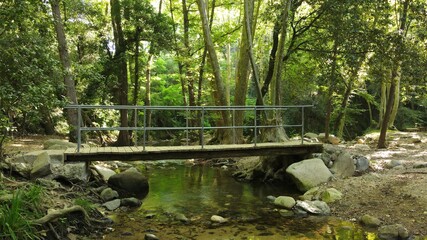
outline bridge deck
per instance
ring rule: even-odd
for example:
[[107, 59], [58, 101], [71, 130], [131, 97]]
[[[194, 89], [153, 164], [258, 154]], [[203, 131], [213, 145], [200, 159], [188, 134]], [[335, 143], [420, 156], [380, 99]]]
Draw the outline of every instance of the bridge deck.
[[115, 161], [113, 160], [130, 161], [157, 160], [176, 159], [209, 158], [234, 157], [257, 156], [284, 155], [303, 155], [322, 151], [322, 144], [316, 143], [307, 143], [301, 144], [301, 141], [291, 141], [283, 143], [259, 143], [255, 146], [251, 144], [212, 145], [206, 145], [202, 149], [200, 145], [194, 146], [160, 146], [162, 147], [147, 146], [144, 151], [143, 147], [136, 147], [132, 146], [124, 147], [89, 147], [81, 148], [79, 152], [74, 148], [67, 149], [64, 154], [65, 161]]

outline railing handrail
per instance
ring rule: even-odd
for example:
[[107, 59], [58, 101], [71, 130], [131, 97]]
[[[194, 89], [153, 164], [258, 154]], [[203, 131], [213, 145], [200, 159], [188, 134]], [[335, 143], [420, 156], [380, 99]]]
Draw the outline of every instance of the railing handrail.
[[[154, 106], [132, 105], [87, 105], [75, 104], [65, 106], [64, 109], [77, 109], [78, 116], [77, 133], [78, 142], [77, 151], [80, 151], [81, 145], [81, 135], [82, 131], [97, 131], [118, 130], [143, 131], [143, 149], [145, 152], [147, 131], [166, 130], [185, 130], [187, 135], [187, 145], [188, 143], [188, 130], [198, 130], [202, 131], [200, 142], [201, 148], [204, 149], [204, 130], [221, 129], [233, 129], [233, 141], [235, 141], [235, 129], [254, 129], [254, 147], [257, 143], [257, 129], [282, 127], [286, 128], [293, 127], [301, 127], [301, 144], [304, 144], [304, 108], [313, 107], [313, 105], [280, 105], [274, 106], [270, 105], [266, 106], [203, 106]], [[143, 110], [144, 112], [143, 126], [138, 127], [138, 119], [135, 117], [135, 126], [121, 127], [92, 127], [82, 126], [82, 109], [98, 109], [121, 110], [131, 110], [136, 111]], [[182, 111], [186, 111], [187, 114], [190, 111], [201, 111], [200, 126], [192, 127], [188, 126], [188, 120], [189, 116], [186, 116], [186, 127], [156, 127], [146, 126], [146, 115], [147, 110]], [[266, 125], [257, 125], [257, 112], [265, 110], [280, 110], [289, 109], [292, 108], [301, 108], [301, 123], [288, 125], [283, 123], [282, 124]], [[232, 116], [233, 120], [231, 126], [204, 126], [205, 111], [232, 111]], [[254, 125], [248, 125], [236, 126], [234, 120], [235, 111], [248, 111], [248, 110], [255, 111]], [[137, 139], [135, 139], [135, 144], [137, 143]]]

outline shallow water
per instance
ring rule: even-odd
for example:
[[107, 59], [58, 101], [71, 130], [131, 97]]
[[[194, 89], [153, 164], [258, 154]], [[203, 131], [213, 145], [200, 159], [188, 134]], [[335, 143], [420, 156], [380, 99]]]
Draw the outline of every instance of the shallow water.
[[[288, 218], [282, 217], [276, 208], [267, 199], [268, 195], [278, 196], [283, 195], [298, 197], [298, 193], [289, 186], [275, 186], [263, 184], [256, 185], [239, 182], [230, 176], [228, 171], [204, 165], [188, 165], [165, 161], [159, 164], [147, 165], [147, 174], [149, 178], [150, 190], [141, 207], [135, 210], [122, 210], [111, 216], [115, 222], [112, 232], [104, 236], [104, 239], [144, 239], [145, 233], [152, 233], [160, 239], [371, 239], [377, 239], [375, 234], [365, 231], [355, 223], [342, 221], [331, 217], [314, 216], [295, 218], [297, 217]], [[210, 220], [211, 215], [219, 215], [228, 219], [228, 223], [218, 224], [213, 224]], [[176, 218], [182, 214], [188, 219], [187, 223]]]

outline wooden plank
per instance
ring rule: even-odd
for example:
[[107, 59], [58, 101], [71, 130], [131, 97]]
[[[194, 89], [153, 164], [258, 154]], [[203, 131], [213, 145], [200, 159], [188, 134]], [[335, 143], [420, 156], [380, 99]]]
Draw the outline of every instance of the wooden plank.
[[206, 145], [202, 150], [201, 146], [174, 146], [146, 147], [146, 151], [143, 151], [143, 147], [102, 147], [94, 148], [89, 151], [86, 149], [79, 153], [68, 151], [64, 154], [67, 160], [74, 161], [92, 161], [96, 160], [100, 161], [121, 160], [131, 161], [140, 160], [182, 159], [197, 158], [226, 157], [260, 156], [267, 155], [302, 155], [315, 152], [322, 152], [322, 144], [302, 144], [296, 142], [292, 145], [280, 143], [259, 143], [256, 147], [252, 144], [222, 145]]

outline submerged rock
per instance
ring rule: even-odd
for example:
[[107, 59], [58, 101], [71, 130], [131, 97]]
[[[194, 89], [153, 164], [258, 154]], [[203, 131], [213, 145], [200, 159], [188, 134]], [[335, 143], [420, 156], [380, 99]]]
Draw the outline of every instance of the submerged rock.
[[159, 238], [155, 235], [150, 233], [147, 233], [146, 235], [145, 233], [144, 240], [159, 240]]
[[395, 224], [393, 225], [389, 225], [383, 226], [378, 229], [378, 237], [383, 240], [389, 240], [408, 239], [409, 237], [409, 233], [408, 231], [403, 225], [399, 224]]
[[282, 207], [287, 209], [291, 209], [295, 206], [296, 202], [294, 198], [287, 196], [279, 196], [274, 200], [274, 204], [277, 206]]
[[224, 223], [228, 222], [228, 219], [222, 217], [217, 215], [213, 215], [210, 220], [213, 222], [220, 223]]
[[297, 201], [296, 206], [296, 208], [301, 209], [309, 213], [319, 215], [329, 215], [331, 211], [329, 207], [325, 202], [316, 200], [314, 201]]
[[317, 158], [312, 158], [314, 159], [309, 159], [298, 162], [291, 165], [286, 169], [286, 173], [288, 173], [291, 177], [300, 191], [304, 192], [322, 183], [328, 182], [332, 177], [331, 173], [322, 160]]
[[179, 213], [175, 215], [175, 219], [178, 221], [187, 223], [188, 221], [189, 223], [189, 219], [184, 215], [185, 214]]
[[293, 211], [285, 209], [280, 209], [282, 210], [279, 210], [280, 215], [283, 217], [293, 217], [295, 214]]
[[275, 196], [270, 195], [266, 197], [268, 198], [267, 199], [272, 202], [274, 202], [276, 198]]

